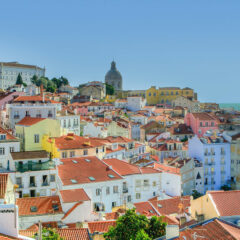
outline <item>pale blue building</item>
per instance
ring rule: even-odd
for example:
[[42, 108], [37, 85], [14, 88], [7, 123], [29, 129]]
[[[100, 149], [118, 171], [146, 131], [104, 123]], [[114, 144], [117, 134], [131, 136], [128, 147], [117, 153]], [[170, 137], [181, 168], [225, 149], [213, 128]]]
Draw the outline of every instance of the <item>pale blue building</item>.
[[230, 169], [231, 163], [231, 158], [230, 143], [226, 142], [223, 137], [219, 136], [211, 135], [213, 136], [207, 136], [199, 138], [200, 137], [195, 136], [191, 139], [189, 139], [189, 157], [195, 158], [201, 161], [203, 165], [204, 171], [204, 191], [213, 190], [217, 190], [221, 189], [221, 186], [226, 185], [230, 186], [231, 178], [231, 173]]

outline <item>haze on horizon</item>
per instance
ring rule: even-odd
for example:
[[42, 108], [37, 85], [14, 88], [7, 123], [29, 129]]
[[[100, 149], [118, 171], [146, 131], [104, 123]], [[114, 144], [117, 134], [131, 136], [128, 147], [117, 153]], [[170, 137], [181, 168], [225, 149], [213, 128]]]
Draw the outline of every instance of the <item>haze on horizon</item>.
[[229, 1], [209, 0], [196, 1], [184, 0], [180, 1], [138, 0], [128, 0], [115, 1], [111, 0], [47, 1], [15, 0], [11, 1], [2, 1], [1, 6], [0, 61], [14, 61], [41, 66], [46, 66], [46, 73], [47, 77], [66, 76], [74, 87], [87, 81], [104, 81], [104, 76], [110, 67], [110, 63], [114, 59], [123, 77], [123, 89], [146, 89], [152, 86], [161, 87], [172, 86], [181, 87], [191, 87], [197, 92], [200, 101], [223, 102], [240, 102], [239, 92], [240, 86], [240, 33], [239, 29], [240, 17], [240, 1], [236, 0]]

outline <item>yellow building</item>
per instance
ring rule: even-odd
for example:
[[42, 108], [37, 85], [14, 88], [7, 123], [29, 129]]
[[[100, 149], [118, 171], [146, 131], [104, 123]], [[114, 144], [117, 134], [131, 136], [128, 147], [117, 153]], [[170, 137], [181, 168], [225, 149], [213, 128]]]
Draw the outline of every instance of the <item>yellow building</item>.
[[193, 100], [195, 95], [194, 94], [194, 90], [190, 88], [185, 88], [181, 89], [176, 87], [172, 87], [160, 88], [158, 89], [154, 86], [152, 86], [152, 87], [146, 90], [146, 95], [147, 103], [148, 105], [163, 104], [171, 104], [173, 100], [174, 100], [179, 96], [183, 96], [191, 100]]
[[203, 196], [193, 200], [191, 200], [191, 213], [192, 217], [199, 221], [207, 220], [216, 217], [222, 217], [222, 218], [230, 216], [239, 216], [240, 214], [239, 201], [240, 195], [240, 191], [209, 191]]
[[69, 134], [59, 137], [50, 137], [46, 135], [43, 138], [42, 144], [42, 148], [51, 154], [52, 158], [67, 158], [74, 157], [91, 156], [95, 156], [99, 158], [101, 160], [106, 153], [106, 148], [104, 144], [101, 140], [97, 140], [97, 139], [79, 136], [69, 133]]
[[21, 121], [17, 123], [15, 127], [16, 129], [16, 136], [20, 139], [21, 143], [21, 150], [25, 151], [29, 151], [42, 150], [42, 140], [43, 136], [47, 134], [48, 135], [54, 137], [59, 137], [62, 130], [60, 124], [57, 120], [52, 119], [36, 118], [28, 117], [24, 117]]

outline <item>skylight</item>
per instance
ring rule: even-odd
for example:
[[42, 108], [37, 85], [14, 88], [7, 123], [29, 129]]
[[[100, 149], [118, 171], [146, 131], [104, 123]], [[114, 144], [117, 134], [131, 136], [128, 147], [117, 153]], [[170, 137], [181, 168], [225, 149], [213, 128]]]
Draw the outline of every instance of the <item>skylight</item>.
[[73, 183], [77, 183], [77, 180], [73, 179], [71, 179], [72, 184]]
[[157, 205], [159, 206], [157, 207], [162, 208], [162, 205], [160, 204]]
[[108, 174], [109, 178], [115, 178], [115, 176], [111, 174]]
[[37, 212], [37, 207], [35, 206], [31, 206], [30, 209], [31, 212]]
[[72, 160], [73, 163], [79, 163], [75, 160]]
[[84, 160], [87, 162], [91, 162], [91, 160], [87, 159]]
[[88, 177], [89, 179], [89, 180], [93, 181], [97, 180], [93, 177], [92, 176]]

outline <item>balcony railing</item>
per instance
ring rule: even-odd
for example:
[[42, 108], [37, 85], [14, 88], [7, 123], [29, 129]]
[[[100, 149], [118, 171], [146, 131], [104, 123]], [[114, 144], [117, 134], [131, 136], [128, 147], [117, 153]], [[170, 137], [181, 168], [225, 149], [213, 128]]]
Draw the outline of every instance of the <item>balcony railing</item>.
[[31, 183], [30, 182], [29, 187], [36, 187], [36, 183]]
[[17, 184], [19, 189], [22, 188], [24, 188], [24, 186], [21, 182], [20, 184]]
[[19, 119], [21, 117], [18, 115], [14, 115], [14, 119]]
[[49, 182], [44, 182], [43, 181], [42, 186], [49, 186]]
[[128, 189], [126, 188], [121, 191], [124, 193], [128, 193]]
[[33, 171], [48, 170], [56, 167], [55, 166], [55, 165], [53, 161], [50, 160], [45, 162], [39, 163], [32, 162], [30, 163], [28, 162], [24, 164], [15, 163], [16, 171], [20, 172]]

